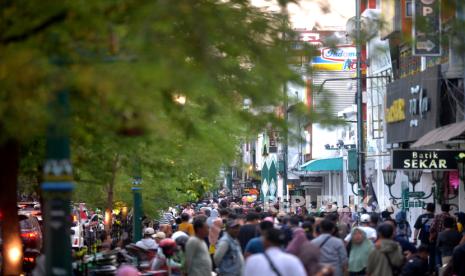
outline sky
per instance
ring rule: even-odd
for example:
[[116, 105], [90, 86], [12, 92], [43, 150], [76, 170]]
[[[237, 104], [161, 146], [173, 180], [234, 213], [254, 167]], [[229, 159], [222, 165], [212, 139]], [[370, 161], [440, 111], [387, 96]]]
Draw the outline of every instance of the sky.
[[[355, 15], [355, 0], [298, 0], [299, 5], [291, 4], [287, 7], [291, 18], [291, 22], [294, 28], [311, 30], [316, 25], [317, 29], [324, 30], [345, 30], [345, 27], [347, 20]], [[261, 7], [268, 7], [269, 10], [274, 11], [278, 11], [279, 9], [276, 4], [276, 1], [272, 0], [251, 0], [251, 4]]]

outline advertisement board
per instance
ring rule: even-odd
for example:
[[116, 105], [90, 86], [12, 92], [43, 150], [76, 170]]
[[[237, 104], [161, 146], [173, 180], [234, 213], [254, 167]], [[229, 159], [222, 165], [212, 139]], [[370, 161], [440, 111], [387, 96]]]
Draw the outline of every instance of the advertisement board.
[[356, 48], [351, 45], [341, 45], [333, 48], [327, 47], [320, 49], [321, 55], [313, 58], [311, 63], [313, 68], [318, 70], [333, 71], [352, 71], [356, 69]]

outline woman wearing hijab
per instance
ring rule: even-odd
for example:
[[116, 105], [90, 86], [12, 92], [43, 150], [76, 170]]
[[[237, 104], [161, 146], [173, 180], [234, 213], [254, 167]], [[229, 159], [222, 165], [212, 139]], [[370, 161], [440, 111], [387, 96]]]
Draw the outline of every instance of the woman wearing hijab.
[[294, 231], [293, 238], [288, 245], [285, 251], [296, 256], [303, 264], [308, 276], [312, 276], [316, 274], [320, 270], [319, 259], [320, 252], [318, 247], [311, 243], [307, 238], [304, 229], [300, 228], [296, 228]]
[[366, 275], [366, 269], [367, 265], [368, 257], [374, 247], [372, 241], [368, 240], [366, 234], [361, 228], [355, 227], [352, 231], [351, 248], [349, 256], [349, 262], [348, 269], [351, 276], [362, 276]]

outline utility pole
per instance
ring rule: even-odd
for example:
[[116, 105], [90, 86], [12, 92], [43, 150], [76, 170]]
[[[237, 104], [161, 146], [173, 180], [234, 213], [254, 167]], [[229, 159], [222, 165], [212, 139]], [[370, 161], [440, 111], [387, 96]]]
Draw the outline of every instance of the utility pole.
[[138, 159], [135, 160], [134, 168], [133, 185], [132, 189], [133, 195], [133, 242], [135, 243], [140, 240], [141, 240], [142, 236], [142, 212], [143, 214], [142, 207], [142, 197], [141, 192], [142, 188], [140, 186], [142, 182], [142, 178], [140, 166], [140, 163]]
[[365, 191], [362, 197], [366, 196], [365, 192], [366, 192], [365, 166], [364, 153], [364, 140], [363, 107], [362, 86], [361, 51], [361, 0], [356, 0], [356, 44], [357, 68], [356, 70], [357, 78], [357, 138], [358, 169], [359, 180], [363, 191]]
[[45, 263], [46, 275], [72, 275], [72, 266], [70, 234], [70, 201], [71, 193], [74, 187], [70, 157], [69, 124], [70, 124], [69, 111], [69, 91], [65, 89], [56, 93], [56, 97], [51, 105], [51, 112], [53, 120], [49, 126], [47, 135], [46, 150], [46, 159], [44, 167], [44, 181], [41, 186], [44, 198], [45, 253]]
[[[288, 167], [288, 103], [287, 84], [288, 83], [284, 82], [283, 87], [283, 106], [285, 125], [284, 135], [283, 156], [283, 199], [281, 200], [287, 199], [288, 195], [287, 194], [287, 189]], [[287, 16], [288, 16], [287, 4], [284, 1], [281, 5], [281, 13], [283, 17], [283, 23], [282, 38], [286, 52], [287, 50], [286, 39], [286, 35], [285, 31], [287, 26], [286, 25]]]
[[284, 104], [283, 102], [284, 110], [285, 127], [284, 136], [284, 143], [283, 148], [284, 146], [283, 161], [283, 200], [288, 198], [287, 197], [287, 189], [288, 167], [288, 101], [287, 88], [287, 84], [283, 84], [283, 90]]

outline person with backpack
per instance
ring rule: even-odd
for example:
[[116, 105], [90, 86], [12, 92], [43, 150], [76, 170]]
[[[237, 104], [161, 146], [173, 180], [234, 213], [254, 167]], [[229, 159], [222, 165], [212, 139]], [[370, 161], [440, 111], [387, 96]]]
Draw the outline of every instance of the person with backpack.
[[335, 271], [334, 274], [336, 276], [342, 276], [347, 267], [348, 258], [347, 257], [347, 252], [343, 241], [336, 237], [332, 236], [337, 226], [331, 221], [327, 219], [323, 219], [319, 225], [321, 234], [310, 242], [320, 248], [320, 263], [323, 265], [329, 265], [333, 267]]
[[[438, 234], [444, 230], [444, 222], [445, 218], [450, 217], [452, 216], [449, 214], [450, 210], [450, 205], [448, 204], [442, 204], [441, 207], [441, 213], [435, 216], [432, 223], [430, 228], [429, 237], [430, 243], [436, 245]], [[435, 250], [435, 266], [438, 270], [442, 265], [442, 260], [441, 255], [439, 250]], [[434, 256], [430, 256], [431, 259]]]
[[435, 207], [435, 203], [428, 203], [426, 206], [426, 212], [418, 217], [414, 225], [414, 229], [413, 242], [416, 245], [419, 239], [421, 245], [427, 246], [429, 250], [429, 260], [428, 264], [430, 273], [434, 272], [435, 266], [435, 244], [430, 242], [430, 230], [432, 223], [434, 219]]
[[284, 252], [281, 248], [285, 241], [285, 234], [281, 231], [272, 227], [266, 231], [263, 238], [265, 252], [261, 254], [255, 254], [247, 258], [244, 272], [244, 276], [256, 276], [260, 275], [269, 276], [289, 276], [306, 275], [306, 272], [300, 260], [294, 255]]
[[396, 236], [400, 238], [402, 238], [408, 241], [410, 238], [412, 234], [411, 228], [406, 216], [407, 216], [406, 211], [402, 210], [397, 213], [396, 218], [396, 225], [397, 223], [396, 231]]
[[404, 257], [402, 253], [401, 248], [399, 244], [393, 240], [394, 232], [394, 227], [387, 223], [383, 223], [378, 226], [377, 230], [379, 239], [375, 242], [375, 249], [369, 254], [368, 259], [367, 267], [366, 271], [368, 276], [392, 276], [399, 275], [401, 271], [404, 261]]

